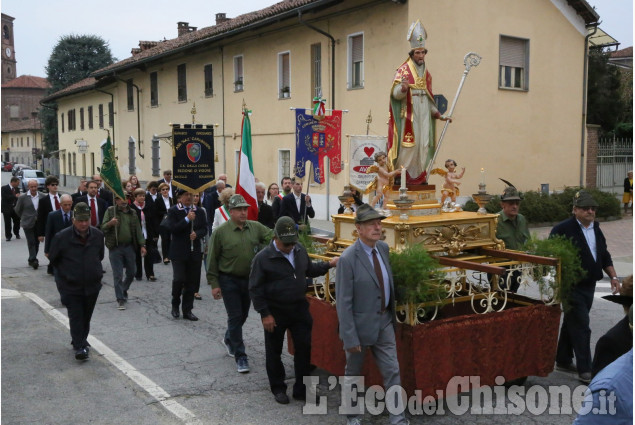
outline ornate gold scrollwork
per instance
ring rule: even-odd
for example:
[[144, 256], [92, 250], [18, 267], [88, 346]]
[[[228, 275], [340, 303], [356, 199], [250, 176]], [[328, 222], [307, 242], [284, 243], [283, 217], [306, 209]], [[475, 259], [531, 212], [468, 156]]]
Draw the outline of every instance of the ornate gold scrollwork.
[[481, 232], [483, 225], [475, 225], [461, 226], [454, 224], [440, 227], [435, 229], [430, 232], [426, 232], [426, 228], [416, 228], [413, 233], [415, 237], [423, 236], [423, 245], [441, 246], [444, 251], [450, 256], [457, 256], [466, 248], [469, 241], [477, 240]]
[[399, 234], [399, 242], [402, 246], [406, 244], [407, 235], [409, 231], [410, 227], [410, 225], [406, 224], [397, 224], [393, 227]]

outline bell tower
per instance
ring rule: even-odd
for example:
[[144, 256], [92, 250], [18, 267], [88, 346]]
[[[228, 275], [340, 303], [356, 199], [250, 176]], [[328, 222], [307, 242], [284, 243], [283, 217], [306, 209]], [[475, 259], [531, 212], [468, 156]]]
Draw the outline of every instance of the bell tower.
[[1, 80], [2, 84], [7, 82], [16, 78], [16, 63], [14, 45], [14, 37], [13, 24], [14, 18], [3, 13], [1, 14], [2, 28], [2, 33], [1, 37], [2, 42], [1, 71]]

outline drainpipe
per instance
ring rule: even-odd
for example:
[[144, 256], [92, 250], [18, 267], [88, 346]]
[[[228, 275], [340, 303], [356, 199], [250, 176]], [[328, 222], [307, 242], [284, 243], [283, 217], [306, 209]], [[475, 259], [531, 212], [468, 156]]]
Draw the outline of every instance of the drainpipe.
[[593, 31], [585, 36], [584, 50], [583, 79], [583, 95], [582, 112], [581, 135], [581, 146], [580, 175], [579, 186], [583, 187], [585, 184], [584, 168], [585, 162], [585, 144], [586, 130], [587, 108], [588, 65], [588, 50], [589, 38], [597, 32], [598, 23], [593, 24]]
[[221, 79], [222, 95], [221, 104], [223, 105], [222, 118], [222, 139], [223, 161], [223, 173], [227, 174], [226, 173], [226, 146], [225, 123], [225, 106], [224, 95], [225, 91], [224, 78], [224, 50], [223, 46], [220, 47], [221, 57]]
[[[137, 140], [138, 146], [138, 155], [144, 160], [144, 156], [141, 151], [141, 145], [140, 122], [140, 89], [136, 84], [132, 83], [132, 86], [136, 89], [137, 101], [137, 122], [138, 136]], [[124, 80], [119, 77], [113, 72], [112, 76], [117, 80], [127, 85], [128, 81]]]
[[[302, 20], [302, 10], [298, 10], [298, 16], [299, 22], [305, 26], [327, 37], [331, 40], [331, 109], [335, 110], [335, 49], [336, 41], [332, 35]], [[330, 192], [330, 177], [329, 173], [330, 165], [330, 159], [329, 162], [329, 168], [327, 168], [326, 179], [326, 216], [328, 220], [330, 209], [329, 200]]]
[[[95, 88], [96, 91], [106, 94], [111, 96], [111, 102], [113, 105], [113, 115], [114, 113], [114, 96], [112, 93], [108, 92], [105, 91], [98, 88]], [[113, 151], [115, 148], [115, 121], [113, 116], [113, 126], [112, 137], [112, 141]]]

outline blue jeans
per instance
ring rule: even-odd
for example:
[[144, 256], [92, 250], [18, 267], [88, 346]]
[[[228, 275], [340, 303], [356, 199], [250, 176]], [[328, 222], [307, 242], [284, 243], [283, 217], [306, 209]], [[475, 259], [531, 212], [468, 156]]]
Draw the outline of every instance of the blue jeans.
[[225, 336], [225, 341], [235, 355], [236, 362], [240, 357], [246, 357], [245, 348], [243, 338], [242, 327], [247, 318], [251, 302], [248, 289], [248, 278], [240, 278], [231, 275], [220, 273], [218, 280], [228, 317], [228, 327]]
[[[134, 277], [136, 270], [136, 258], [134, 248], [132, 244], [115, 247], [109, 250], [109, 258], [113, 274], [115, 294], [118, 301], [123, 301], [127, 300], [127, 292]], [[125, 279], [124, 276], [124, 267], [125, 269]]]

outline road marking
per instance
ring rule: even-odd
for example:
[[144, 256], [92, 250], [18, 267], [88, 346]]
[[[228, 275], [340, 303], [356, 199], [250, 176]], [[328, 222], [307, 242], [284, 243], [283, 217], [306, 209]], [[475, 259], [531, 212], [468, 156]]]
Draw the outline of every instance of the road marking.
[[[124, 374], [159, 402], [162, 406], [185, 424], [192, 425], [201, 423], [194, 413], [173, 399], [165, 390], [150, 379], [141, 373], [102, 342], [93, 336], [89, 336], [88, 341], [94, 350], [98, 352]], [[15, 292], [20, 294], [36, 303], [39, 307], [50, 315], [69, 330], [68, 318], [34, 293], [14, 291], [2, 289], [2, 298], [16, 298]]]

